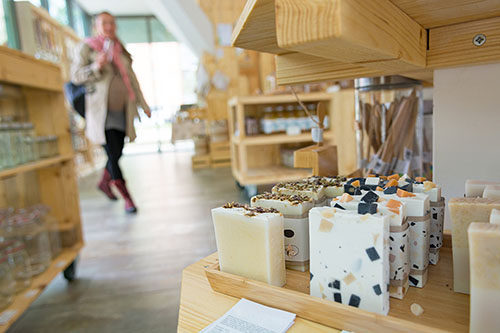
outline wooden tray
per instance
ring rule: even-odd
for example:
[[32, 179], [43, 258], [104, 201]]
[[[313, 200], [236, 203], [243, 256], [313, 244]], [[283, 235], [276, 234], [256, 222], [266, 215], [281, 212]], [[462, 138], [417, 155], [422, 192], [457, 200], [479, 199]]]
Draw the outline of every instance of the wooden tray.
[[[315, 297], [309, 296], [309, 272], [302, 272], [287, 270], [287, 284], [281, 288], [220, 271], [218, 263], [208, 267], [205, 272], [212, 289], [217, 292], [239, 298], [245, 298], [265, 305], [270, 306], [294, 313], [298, 316], [333, 328], [359, 332], [463, 332], [467, 332], [469, 327], [469, 295], [453, 293], [452, 270], [452, 253], [450, 247], [442, 247], [441, 252], [441, 259], [437, 266], [429, 265], [429, 280], [425, 288], [420, 289], [411, 287], [403, 300], [390, 298], [390, 312], [388, 316], [380, 315]], [[424, 308], [424, 312], [421, 316], [417, 317], [411, 313], [410, 306], [414, 303], [420, 304]]]

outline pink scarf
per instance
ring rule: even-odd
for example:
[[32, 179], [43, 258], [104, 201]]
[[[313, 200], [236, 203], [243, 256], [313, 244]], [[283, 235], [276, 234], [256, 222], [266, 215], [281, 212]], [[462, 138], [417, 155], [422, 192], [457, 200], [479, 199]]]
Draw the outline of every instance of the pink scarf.
[[[118, 69], [125, 85], [128, 91], [129, 101], [135, 101], [135, 94], [133, 89], [126, 69], [122, 61], [121, 56], [123, 51], [121, 43], [115, 38], [113, 45], [113, 49], [107, 51], [112, 53], [112, 61]], [[97, 52], [103, 51], [105, 41], [105, 37], [101, 36], [94, 37], [85, 39], [85, 41], [91, 48]]]

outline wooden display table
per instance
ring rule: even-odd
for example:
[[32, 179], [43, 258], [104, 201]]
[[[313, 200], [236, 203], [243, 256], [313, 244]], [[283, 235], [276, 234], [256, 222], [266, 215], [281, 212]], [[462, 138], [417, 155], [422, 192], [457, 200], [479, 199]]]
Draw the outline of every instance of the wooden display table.
[[[178, 332], [190, 332], [199, 331], [209, 325], [220, 317], [240, 300], [237, 298], [228, 296], [212, 291], [205, 273], [205, 268], [214, 263], [217, 258], [217, 254], [215, 253], [189, 266], [183, 271], [181, 293], [178, 327]], [[294, 324], [288, 332], [340, 332], [340, 331], [297, 317]]]

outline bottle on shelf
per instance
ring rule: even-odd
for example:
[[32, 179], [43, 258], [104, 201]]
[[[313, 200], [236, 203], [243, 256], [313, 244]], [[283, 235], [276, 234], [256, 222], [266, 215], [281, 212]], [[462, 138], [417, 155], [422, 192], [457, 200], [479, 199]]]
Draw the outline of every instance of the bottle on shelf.
[[301, 131], [306, 131], [307, 129], [308, 119], [309, 119], [307, 114], [299, 104], [297, 104], [295, 108], [295, 113], [298, 125], [300, 127]]
[[8, 261], [8, 257], [3, 254], [0, 257], [0, 311], [1, 311], [8, 307], [12, 302], [15, 289], [15, 284]]
[[31, 264], [29, 256], [26, 250], [23, 242], [19, 241], [11, 241], [5, 243], [5, 248], [4, 253], [7, 257], [8, 261], [15, 284], [15, 292], [18, 293], [30, 287], [32, 279], [32, 275]]
[[286, 130], [286, 122], [287, 120], [284, 106], [280, 105], [275, 108], [275, 111], [276, 132], [285, 132]]

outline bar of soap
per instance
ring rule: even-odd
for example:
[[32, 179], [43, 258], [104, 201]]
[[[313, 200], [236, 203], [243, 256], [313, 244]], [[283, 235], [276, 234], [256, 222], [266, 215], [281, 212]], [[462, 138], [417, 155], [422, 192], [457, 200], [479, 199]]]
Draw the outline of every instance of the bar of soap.
[[500, 199], [500, 185], [487, 185], [484, 190], [483, 193], [482, 197], [484, 198], [491, 199]]
[[316, 204], [324, 202], [325, 196], [325, 190], [324, 186], [310, 183], [306, 182], [292, 182], [290, 183], [279, 183], [275, 185], [272, 189], [272, 193], [278, 193], [288, 195], [300, 195], [309, 197], [315, 200]]
[[309, 223], [308, 214], [310, 209], [314, 207], [314, 201], [308, 197], [297, 195], [287, 195], [276, 193], [265, 193], [253, 197], [251, 200], [252, 207], [272, 208], [277, 210], [284, 215], [284, 242], [285, 262], [287, 268], [300, 271], [305, 271], [309, 269]]
[[482, 197], [484, 190], [487, 185], [500, 185], [500, 182], [487, 181], [473, 180], [466, 180], [465, 187], [465, 196], [468, 197]]
[[485, 223], [470, 223], [468, 231], [470, 260], [470, 333], [494, 332], [498, 332], [500, 325], [500, 317], [499, 313], [500, 305], [500, 225]]
[[494, 200], [483, 198], [453, 198], [449, 201], [450, 215], [452, 222], [453, 269], [454, 279], [454, 291], [469, 294], [469, 249], [467, 235], [467, 230], [471, 222], [489, 222], [492, 209], [500, 209], [500, 200]]
[[429, 200], [432, 202], [439, 202], [441, 199], [441, 186], [438, 185], [431, 182], [426, 181], [421, 184], [415, 183], [413, 185], [413, 192], [416, 193], [424, 193], [429, 195]]
[[[388, 200], [383, 199], [376, 202], [377, 208], [377, 214], [389, 217], [390, 231], [389, 242], [390, 252], [389, 256], [390, 266], [390, 296], [399, 299], [403, 299], [408, 289], [410, 266], [410, 250], [408, 225], [406, 222], [406, 205], [398, 201], [392, 199]], [[368, 192], [363, 195], [353, 196], [349, 196], [350, 200], [336, 198], [331, 201], [331, 206], [335, 208], [341, 207], [350, 211], [359, 211], [358, 206], [364, 202], [362, 200], [371, 199], [373, 195], [367, 195], [371, 192]], [[343, 195], [348, 196], [348, 194]]]
[[304, 179], [304, 181], [318, 185], [322, 185], [325, 189], [324, 195], [328, 198], [332, 198], [340, 196], [344, 193], [344, 185], [347, 180], [346, 177], [341, 176], [333, 177], [327, 177], [313, 176], [308, 178]]
[[310, 277], [311, 275], [310, 290], [311, 295], [377, 313], [386, 315], [389, 310], [389, 241], [389, 219], [384, 216], [366, 214], [361, 216], [355, 212], [325, 207], [315, 207], [310, 212]]
[[429, 196], [424, 193], [412, 193], [413, 196], [401, 196], [397, 194], [385, 194], [385, 192], [377, 192], [382, 199], [400, 201], [406, 205], [407, 218], [409, 226], [410, 260], [410, 273], [409, 277], [411, 286], [418, 287], [424, 287], [426, 283], [427, 279], [429, 259], [430, 239], [430, 203]]
[[492, 209], [492, 211], [490, 215], [490, 223], [495, 224], [499, 224], [500, 226], [500, 210], [496, 209]]
[[245, 277], [280, 287], [284, 285], [286, 281], [283, 232], [284, 219], [282, 214], [273, 209], [253, 208], [244, 205], [232, 203], [212, 210], [212, 217], [214, 225], [220, 267], [221, 271]]

